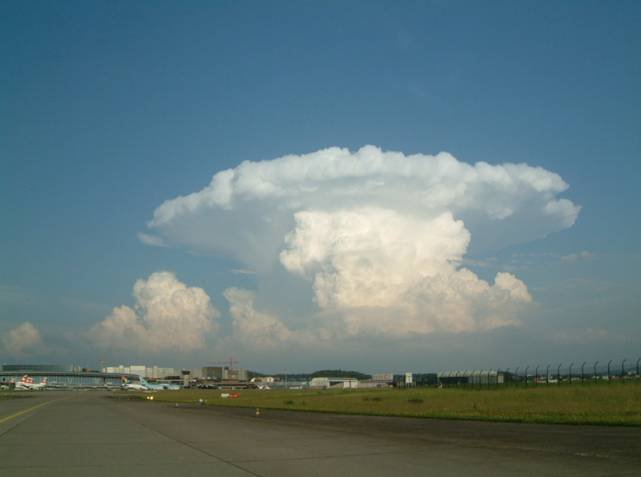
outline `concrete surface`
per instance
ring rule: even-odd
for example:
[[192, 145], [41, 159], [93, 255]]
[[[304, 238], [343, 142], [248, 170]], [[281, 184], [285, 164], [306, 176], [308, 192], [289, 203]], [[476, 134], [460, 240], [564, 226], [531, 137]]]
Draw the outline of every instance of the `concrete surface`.
[[0, 475], [23, 476], [153, 475], [158, 476], [377, 476], [400, 475], [433, 476], [574, 475], [641, 475], [641, 428], [539, 425], [331, 415], [268, 410], [256, 418], [253, 410], [164, 404], [151, 402], [109, 399], [111, 393], [91, 392], [36, 392], [28, 399], [0, 400]]

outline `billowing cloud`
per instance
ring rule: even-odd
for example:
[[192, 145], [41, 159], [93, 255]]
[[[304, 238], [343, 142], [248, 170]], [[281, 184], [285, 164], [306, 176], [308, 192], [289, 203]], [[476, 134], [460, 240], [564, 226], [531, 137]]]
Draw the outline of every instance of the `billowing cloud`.
[[258, 280], [267, 279], [277, 266], [311, 282], [315, 302], [324, 316], [341, 317], [347, 333], [376, 333], [395, 334], [428, 333], [435, 330], [458, 331], [482, 330], [516, 323], [518, 309], [532, 300], [526, 285], [512, 274], [498, 273], [491, 284], [460, 265], [469, 248], [490, 250], [537, 238], [573, 225], [581, 208], [559, 195], [569, 187], [558, 174], [524, 164], [463, 163], [447, 153], [406, 155], [367, 146], [353, 153], [346, 149], [331, 148], [304, 155], [290, 155], [268, 161], [244, 162], [235, 168], [216, 173], [208, 186], [197, 192], [166, 201], [156, 209], [148, 228], [163, 244], [183, 246], [198, 252], [229, 255], [257, 273]]
[[3, 348], [5, 352], [11, 355], [20, 355], [33, 353], [39, 349], [36, 349], [42, 346], [42, 338], [37, 328], [29, 322], [24, 322], [6, 333], [2, 338]]
[[316, 302], [323, 309], [343, 310], [349, 334], [368, 332], [401, 335], [437, 331], [471, 331], [484, 330], [515, 323], [514, 312], [518, 306], [530, 302], [531, 298], [524, 283], [511, 274], [498, 273], [493, 286], [480, 279], [471, 270], [456, 267], [467, 247], [470, 237], [462, 222], [454, 220], [449, 212], [428, 221], [402, 216], [396, 212], [383, 209], [355, 209], [330, 213], [309, 211], [296, 214], [297, 227], [286, 238], [287, 247], [280, 255], [282, 264], [290, 271], [312, 279]]
[[229, 309], [233, 322], [234, 336], [241, 341], [251, 345], [263, 347], [273, 347], [289, 339], [291, 335], [290, 331], [284, 323], [277, 317], [271, 314], [256, 310], [254, 303], [256, 298], [254, 293], [248, 290], [233, 288], [229, 288], [224, 291], [224, 295], [229, 303]]
[[207, 334], [215, 329], [215, 319], [219, 314], [210, 302], [210, 298], [203, 289], [196, 287], [189, 287], [177, 279], [173, 273], [164, 271], [151, 274], [147, 279], [139, 279], [134, 285], [133, 292], [136, 302], [133, 308], [125, 305], [114, 308], [110, 315], [92, 329], [90, 334], [96, 344], [102, 347], [147, 351], [163, 351], [168, 350], [189, 351], [203, 348]]

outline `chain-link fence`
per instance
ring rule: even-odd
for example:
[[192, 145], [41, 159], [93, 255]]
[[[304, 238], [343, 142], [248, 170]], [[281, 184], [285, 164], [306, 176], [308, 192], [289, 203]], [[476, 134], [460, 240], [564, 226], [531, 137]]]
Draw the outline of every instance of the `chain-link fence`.
[[568, 384], [609, 383], [641, 382], [641, 358], [634, 360], [627, 359], [603, 361], [538, 364], [534, 365], [517, 366], [513, 368], [486, 370], [461, 370], [438, 372], [437, 377], [439, 386], [447, 387], [456, 386], [470, 387], [513, 386], [557, 385]]

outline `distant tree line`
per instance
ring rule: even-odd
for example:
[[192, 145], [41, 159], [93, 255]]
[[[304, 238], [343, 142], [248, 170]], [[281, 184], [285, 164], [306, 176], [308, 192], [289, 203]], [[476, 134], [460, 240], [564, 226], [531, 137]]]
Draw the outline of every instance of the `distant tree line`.
[[[319, 370], [312, 373], [291, 373], [283, 374], [285, 373], [274, 374], [273, 376], [282, 380], [286, 379], [293, 381], [306, 381], [316, 377], [326, 377], [349, 378], [355, 378], [360, 380], [371, 379], [371, 375], [365, 374], [357, 371], [336, 369], [334, 370]], [[260, 377], [259, 373], [248, 373], [248, 377], [252, 374]]]
[[357, 371], [349, 370], [344, 370], [339, 369], [335, 370], [322, 370], [316, 371], [310, 375], [312, 378], [319, 377], [327, 377], [350, 378], [355, 378], [360, 380], [371, 379], [372, 375], [365, 374]]

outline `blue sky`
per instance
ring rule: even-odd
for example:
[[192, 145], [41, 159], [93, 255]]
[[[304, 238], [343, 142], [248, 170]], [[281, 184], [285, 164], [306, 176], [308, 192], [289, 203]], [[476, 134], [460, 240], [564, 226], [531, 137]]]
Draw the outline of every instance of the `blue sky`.
[[[0, 332], [5, 336], [26, 321], [39, 330], [39, 338], [23, 348], [6, 345], [0, 352], [3, 361], [34, 360], [96, 364], [100, 359], [121, 362], [136, 360], [167, 365], [199, 365], [236, 353], [243, 366], [265, 370], [309, 370], [330, 366], [382, 369], [506, 366], [535, 361], [637, 357], [641, 338], [639, 280], [641, 109], [641, 5], [637, 2], [135, 2], [4, 2], [0, 9], [0, 142], [2, 218], [0, 257]], [[316, 320], [318, 309], [309, 281], [298, 280], [277, 264], [269, 274], [232, 272], [252, 267], [229, 254], [189, 243], [200, 240], [198, 222], [212, 217], [194, 218], [181, 235], [162, 247], [149, 246], [137, 239], [163, 201], [204, 189], [216, 173], [248, 161], [271, 160], [289, 154], [303, 155], [334, 146], [356, 151], [369, 143], [385, 151], [430, 155], [446, 151], [463, 163], [526, 163], [560, 175], [570, 188], [559, 195], [582, 207], [574, 225], [506, 245], [478, 247], [474, 229], [464, 265], [490, 284], [497, 272], [511, 272], [526, 284], [533, 302], [518, 313], [519, 326], [503, 326], [483, 331], [413, 333], [409, 336], [335, 334], [317, 347], [288, 341], [263, 349], [233, 336], [234, 320], [225, 289], [250, 290], [265, 314], [294, 328], [293, 314]], [[96, 350], [86, 334], [120, 305], [135, 306], [134, 283], [166, 269], [181, 283], [204, 290], [218, 311], [218, 326], [199, 348], [145, 347], [123, 335], [130, 345]]]

